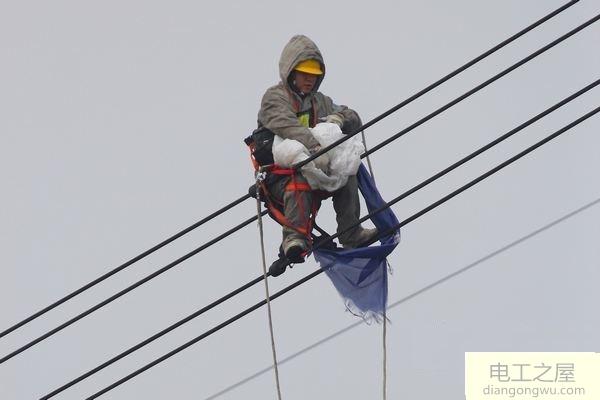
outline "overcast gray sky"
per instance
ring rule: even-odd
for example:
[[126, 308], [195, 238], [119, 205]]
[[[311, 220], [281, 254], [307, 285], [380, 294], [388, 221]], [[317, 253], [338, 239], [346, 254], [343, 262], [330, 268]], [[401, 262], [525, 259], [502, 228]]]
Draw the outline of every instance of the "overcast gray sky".
[[[564, 3], [560, 0], [321, 2], [229, 2], [66, 1], [6, 1], [0, 3], [0, 217], [0, 328], [5, 328], [244, 194], [252, 181], [251, 165], [242, 138], [254, 128], [261, 95], [278, 80], [277, 63], [282, 48], [293, 34], [305, 33], [321, 47], [329, 72], [320, 90], [371, 119]], [[389, 317], [389, 398], [463, 398], [464, 351], [598, 351], [600, 206], [593, 206], [391, 309]], [[599, 177], [600, 116], [596, 116], [530, 155], [404, 228], [402, 242], [389, 260], [395, 272], [390, 279], [390, 303], [394, 303], [600, 197]], [[37, 346], [0, 366], [0, 399], [35, 399], [261, 274], [256, 224], [248, 227]], [[384, 199], [392, 198], [600, 77], [600, 25], [595, 24], [373, 155], [375, 174]], [[271, 358], [265, 309], [261, 309], [105, 395], [110, 399], [205, 399], [269, 365]], [[281, 366], [280, 373], [284, 399], [368, 399], [381, 397], [381, 326], [363, 324]], [[379, 142], [600, 12], [599, 1], [583, 0], [559, 16], [366, 132], [369, 145]], [[282, 359], [356, 322], [324, 275], [273, 302], [274, 324], [278, 354]], [[35, 322], [0, 340], [2, 356], [256, 213], [254, 202], [247, 202]], [[393, 207], [402, 220], [531, 144], [600, 105], [600, 89], [595, 89], [473, 162]], [[57, 397], [63, 399], [82, 399], [263, 298], [264, 288], [259, 285]], [[267, 373], [219, 397], [225, 399], [275, 399], [273, 374]], [[313, 259], [270, 281], [274, 292], [317, 268]], [[279, 226], [266, 222], [267, 259], [274, 259], [280, 239]], [[333, 210], [328, 202], [319, 215], [324, 227], [334, 230]]]

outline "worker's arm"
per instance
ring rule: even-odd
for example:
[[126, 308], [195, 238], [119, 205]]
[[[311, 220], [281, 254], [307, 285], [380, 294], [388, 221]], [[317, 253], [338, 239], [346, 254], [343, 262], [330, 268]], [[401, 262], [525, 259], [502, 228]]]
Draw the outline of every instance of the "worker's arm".
[[260, 110], [258, 116], [259, 123], [282, 138], [296, 140], [303, 144], [307, 149], [312, 150], [319, 147], [319, 143], [314, 137], [308, 128], [301, 125], [298, 119], [286, 92], [276, 87], [268, 89], [263, 97]]
[[335, 115], [340, 117], [342, 122], [341, 127], [343, 134], [350, 134], [355, 132], [362, 126], [362, 122], [357, 112], [351, 109], [344, 105], [338, 105], [334, 103], [330, 97], [323, 95], [323, 99], [325, 106], [326, 113], [329, 115]]

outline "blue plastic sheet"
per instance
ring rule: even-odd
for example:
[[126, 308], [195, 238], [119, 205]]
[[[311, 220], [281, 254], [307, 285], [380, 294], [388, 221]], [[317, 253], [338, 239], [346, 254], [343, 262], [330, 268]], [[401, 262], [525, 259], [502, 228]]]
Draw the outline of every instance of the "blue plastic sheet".
[[[398, 230], [380, 240], [380, 244], [367, 247], [345, 250], [337, 250], [315, 249], [313, 254], [320, 266], [326, 273], [343, 299], [348, 310], [354, 314], [360, 316], [366, 320], [379, 320], [387, 306], [388, 284], [388, 269], [387, 256], [393, 251], [400, 241], [400, 232]], [[357, 174], [359, 188], [364, 198], [370, 213], [384, 206], [385, 202], [380, 195], [371, 176], [362, 164]], [[385, 232], [399, 223], [392, 209], [388, 208], [371, 217], [371, 220], [380, 232]]]

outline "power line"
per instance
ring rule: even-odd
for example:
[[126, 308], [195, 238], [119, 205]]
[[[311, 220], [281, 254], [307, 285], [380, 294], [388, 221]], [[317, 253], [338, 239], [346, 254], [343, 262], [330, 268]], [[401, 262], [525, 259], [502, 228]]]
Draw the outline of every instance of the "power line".
[[[584, 211], [596, 205], [600, 204], [600, 198], [599, 198], [541, 227], [526, 235], [521, 237], [483, 257], [453, 272], [398, 300], [389, 305], [388, 309], [394, 308], [470, 270], [528, 240], [574, 217]], [[351, 324], [311, 344], [280, 360], [278, 365], [282, 365], [319, 346], [326, 343], [355, 328], [363, 324], [363, 320]], [[213, 400], [237, 388], [270, 371], [274, 367], [268, 366], [204, 399], [205, 400]]]
[[82, 293], [112, 276], [144, 258], [177, 239], [181, 237], [239, 204], [251, 196], [248, 194], [232, 202], [192, 225], [177, 233], [158, 244], [117, 267], [76, 290], [10, 327], [0, 333], [1, 338], [48, 312], [76, 296]]
[[[600, 84], [600, 78], [582, 89], [542, 112], [498, 138], [461, 159], [448, 167], [432, 176], [426, 180], [408, 190], [391, 201], [385, 206], [373, 212], [375, 214], [396, 203], [426, 186], [445, 175], [479, 155], [507, 139], [526, 127], [532, 124], [547, 115]], [[358, 221], [363, 222], [368, 218], [363, 217]]]
[[[431, 119], [497, 80], [543, 53], [589, 26], [600, 19], [600, 13], [592, 18], [546, 45], [482, 83], [429, 114], [413, 124], [364, 153], [361, 158], [366, 156], [380, 149], [399, 137], [407, 133], [422, 124]], [[13, 357], [52, 335], [107, 304], [143, 283], [148, 281], [163, 272], [178, 264], [180, 261], [172, 265], [167, 266], [132, 285], [108, 299], [75, 317], [49, 332], [41, 336], [9, 354], [0, 360], [1, 364]], [[242, 224], [237, 227], [229, 231], [227, 235], [221, 235], [219, 240], [240, 229], [246, 225]], [[186, 259], [200, 252], [200, 250], [195, 250], [182, 258]], [[348, 139], [348, 137], [339, 140], [327, 147], [334, 147], [338, 144]], [[317, 157], [319, 153], [317, 153], [297, 165], [302, 165], [312, 158]], [[326, 147], [321, 153], [327, 151]], [[251, 221], [247, 220], [246, 226]], [[257, 219], [254, 216], [251, 220]]]
[[[55, 328], [8, 354], [0, 359], [0, 364], [5, 362], [38, 343], [48, 338], [79, 320], [103, 307], [136, 288], [158, 276], [205, 249], [209, 247], [238, 230], [256, 220], [258, 216], [254, 216], [241, 223], [192, 251], [149, 275], [134, 283], [117, 293], [99, 303], [74, 317]], [[263, 215], [267, 213], [264, 211]]]
[[[181, 237], [228, 210], [236, 206], [250, 197], [248, 193], [217, 211], [144, 252], [67, 295], [12, 326], [0, 332], [0, 338], [3, 337], [89, 289], [126, 268], [137, 262], [177, 239]], [[489, 56], [567, 9], [573, 5], [579, 2], [579, 0], [572, 0], [513, 35], [435, 82], [363, 125], [358, 131], [351, 136], [371, 126], [407, 105], [435, 88]]]
[[260, 282], [265, 278], [261, 275], [237, 289], [218, 299], [192, 314], [180, 320], [176, 323], [166, 328], [154, 335], [114, 357], [97, 367], [80, 376], [41, 398], [43, 399], [48, 399], [72, 386], [105, 368], [117, 361], [136, 351], [171, 331], [195, 318], [247, 289]]
[[[549, 136], [539, 141], [513, 157], [458, 189], [441, 199], [405, 220], [402, 224], [407, 224], [439, 206], [440, 205], [483, 180], [497, 172], [531, 152], [559, 136], [580, 123], [594, 115], [600, 111], [600, 106], [591, 111]], [[396, 229], [389, 229], [381, 234], [381, 236], [392, 233]]]
[[[597, 80], [588, 85], [531, 118], [525, 122], [489, 143], [473, 152], [417, 185], [393, 199], [384, 206], [361, 218], [356, 224], [360, 224], [374, 215], [391, 206], [454, 170], [479, 155], [504, 141], [529, 126], [592, 89], [600, 84], [600, 79]], [[95, 368], [83, 374], [41, 398], [41, 400], [48, 399], [89, 377], [119, 360], [136, 351], [173, 330], [195, 318], [254, 285], [264, 278], [260, 276], [248, 283], [179, 321], [166, 328], [142, 342], [119, 354]], [[328, 241], [335, 238], [345, 232], [341, 232], [330, 237]], [[318, 244], [315, 248], [319, 248]]]
[[403, 130], [380, 143], [361, 155], [361, 159], [378, 150], [417, 127], [436, 116], [492, 83], [530, 61], [570, 37], [596, 22], [600, 19], [600, 14], [599, 14], [578, 26], [565, 34], [509, 67], [472, 89], [431, 113], [421, 119]]
[[[599, 112], [600, 112], [600, 106], [591, 111], [545, 138], [541, 140], [514, 156], [466, 184], [391, 228], [380, 234], [381, 238], [396, 231], [402, 227], [415, 220], [466, 190], [480, 182], [533, 151], [552, 140]], [[86, 399], [87, 400], [95, 399], [125, 382], [198, 342], [266, 304], [267, 300], [263, 300], [206, 332], [180, 346], [168, 353], [101, 390]], [[270, 297], [271, 301], [279, 297], [323, 272], [323, 269], [319, 269], [281, 290]]]
[[[566, 4], [512, 36], [486, 52], [467, 63], [457, 69], [399, 104], [368, 123], [360, 127], [357, 131], [342, 138], [328, 146], [323, 148], [318, 152], [314, 154], [310, 157], [295, 165], [295, 168], [300, 168], [309, 162], [332, 149], [341, 143], [349, 139], [353, 136], [366, 129], [387, 116], [410, 103], [429, 91], [462, 72], [473, 65], [495, 52], [524, 34], [545, 22], [577, 2], [571, 2]], [[371, 149], [371, 153], [377, 150]], [[363, 157], [369, 155], [363, 153]]]
[[[371, 149], [367, 152], [363, 153], [362, 157], [374, 152], [404, 134], [453, 106], [496, 80], [528, 62], [529, 61], [600, 19], [600, 14], [589, 20], [530, 55], [481, 84], [438, 109], [387, 140]], [[59, 326], [0, 359], [1, 364], [38, 343], [116, 299], [140, 285], [150, 280], [188, 258], [198, 253], [204, 248], [208, 247], [202, 246], [201, 248], [193, 251], [179, 260], [144, 278], [106, 300], [87, 310]], [[219, 240], [240, 229], [257, 217], [253, 217], [244, 224], [241, 224], [231, 230], [226, 234], [221, 235]], [[327, 147], [320, 152], [321, 154], [331, 148], [348, 139], [350, 134]], [[317, 157], [319, 153], [317, 153], [297, 165], [298, 167], [304, 164], [313, 158]]]

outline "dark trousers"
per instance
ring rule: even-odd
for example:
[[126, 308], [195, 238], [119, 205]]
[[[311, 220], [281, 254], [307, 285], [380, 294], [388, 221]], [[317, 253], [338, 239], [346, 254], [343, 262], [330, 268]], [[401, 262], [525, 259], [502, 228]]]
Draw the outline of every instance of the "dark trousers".
[[[287, 191], [286, 187], [292, 178], [284, 175], [268, 186], [272, 196], [283, 203], [283, 213], [290, 223], [294, 226], [305, 227], [310, 215], [313, 194], [309, 191]], [[350, 176], [345, 186], [339, 189], [332, 194], [332, 198], [334, 209], [336, 213], [337, 229], [338, 234], [353, 225], [357, 223], [360, 216], [360, 204], [358, 194], [358, 188], [356, 176]], [[293, 239], [306, 239], [303, 235], [293, 229], [283, 226], [283, 249], [287, 248], [286, 243]], [[338, 239], [342, 244], [347, 243], [359, 228], [355, 227], [340, 235]], [[297, 183], [307, 183], [306, 179], [299, 172], [294, 178]]]

